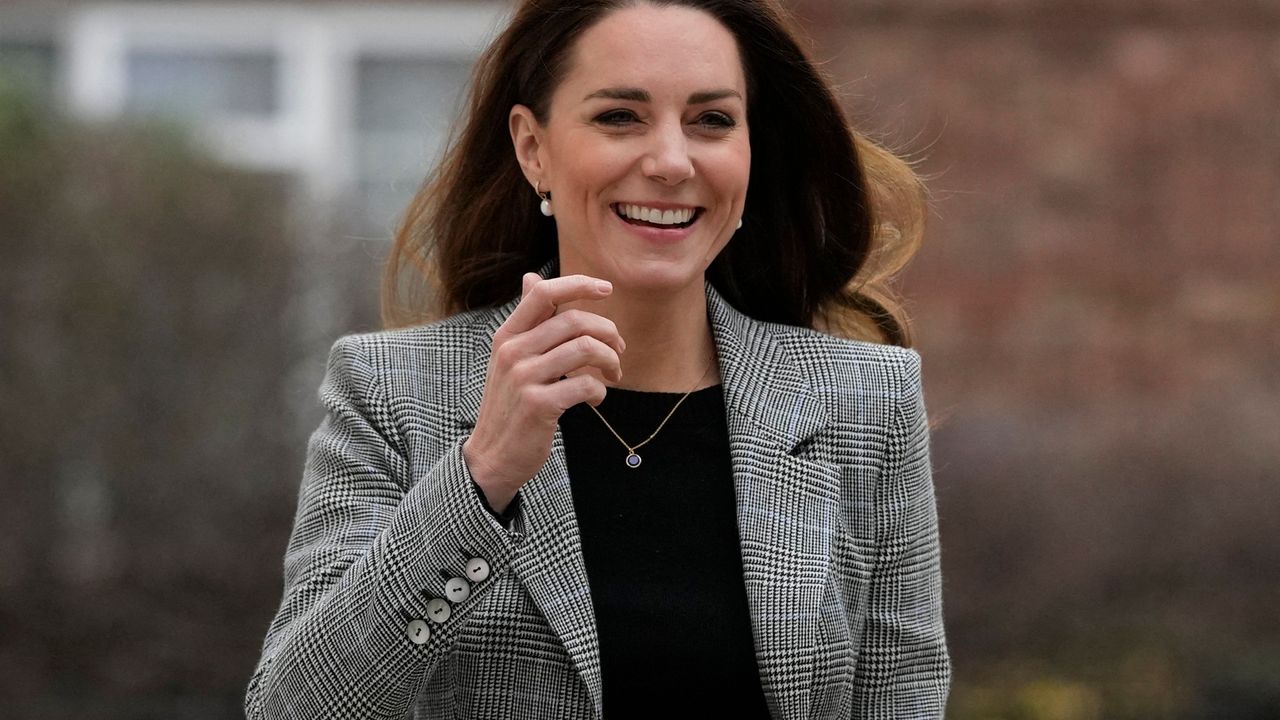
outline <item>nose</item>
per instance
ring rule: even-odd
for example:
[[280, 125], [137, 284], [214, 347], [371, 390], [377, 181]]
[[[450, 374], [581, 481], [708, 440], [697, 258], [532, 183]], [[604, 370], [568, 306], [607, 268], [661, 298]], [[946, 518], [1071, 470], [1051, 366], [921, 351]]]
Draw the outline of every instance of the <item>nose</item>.
[[641, 164], [641, 170], [648, 177], [667, 185], [675, 186], [693, 177], [694, 169], [689, 153], [688, 140], [679, 122], [660, 124], [651, 135], [651, 144]]

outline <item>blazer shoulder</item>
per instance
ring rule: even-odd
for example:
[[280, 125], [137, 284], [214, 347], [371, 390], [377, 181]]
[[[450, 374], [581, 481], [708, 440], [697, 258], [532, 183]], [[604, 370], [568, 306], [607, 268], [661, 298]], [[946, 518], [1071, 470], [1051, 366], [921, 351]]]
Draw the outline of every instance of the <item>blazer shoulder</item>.
[[428, 324], [392, 329], [346, 334], [336, 339], [330, 351], [327, 371], [330, 375], [351, 377], [364, 392], [381, 397], [386, 401], [406, 400], [408, 407], [451, 407], [459, 394], [468, 387], [497, 324], [500, 309], [479, 309], [462, 313]]
[[344, 334], [334, 341], [330, 356], [358, 354], [375, 370], [391, 370], [406, 363], [422, 363], [442, 354], [471, 354], [473, 344], [490, 322], [496, 310], [487, 308], [463, 312], [428, 324], [389, 329]]
[[776, 337], [805, 377], [811, 390], [826, 409], [828, 417], [839, 426], [857, 428], [879, 427], [889, 431], [901, 415], [914, 413], [914, 408], [924, 405], [920, 354], [912, 349], [839, 337], [808, 328], [777, 326]]
[[821, 371], [831, 375], [838, 381], [873, 381], [882, 388], [907, 387], [920, 384], [922, 357], [914, 349], [840, 337], [809, 328], [786, 326], [777, 326], [783, 344], [798, 362], [808, 370], [811, 377], [819, 370], [815, 365], [822, 365]]

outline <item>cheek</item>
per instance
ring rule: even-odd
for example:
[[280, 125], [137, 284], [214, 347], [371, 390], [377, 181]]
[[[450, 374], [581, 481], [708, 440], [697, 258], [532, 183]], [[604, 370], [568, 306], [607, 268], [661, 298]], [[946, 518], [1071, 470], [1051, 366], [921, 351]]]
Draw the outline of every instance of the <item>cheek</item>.
[[738, 145], [732, 145], [722, 148], [723, 152], [717, 154], [714, 162], [708, 164], [706, 171], [709, 177], [720, 193], [736, 196], [745, 194], [748, 186], [751, 162], [750, 146], [744, 142]]
[[745, 196], [751, 176], [751, 161], [750, 156], [734, 156], [736, 157], [718, 164], [713, 168], [708, 168], [708, 180], [722, 200], [727, 199], [739, 201]]
[[556, 155], [556, 167], [562, 189], [575, 196], [589, 197], [594, 194], [602, 192], [625, 176], [630, 165], [625, 149], [620, 143], [594, 142], [588, 138], [575, 139], [570, 138]]
[[744, 192], [749, 178], [751, 165], [751, 146], [748, 138], [744, 136], [738, 154], [738, 163], [737, 170], [742, 183]]

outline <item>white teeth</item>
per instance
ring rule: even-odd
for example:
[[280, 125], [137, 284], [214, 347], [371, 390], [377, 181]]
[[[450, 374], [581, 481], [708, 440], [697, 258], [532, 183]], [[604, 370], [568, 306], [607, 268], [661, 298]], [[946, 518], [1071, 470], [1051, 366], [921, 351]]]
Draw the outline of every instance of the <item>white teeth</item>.
[[655, 224], [670, 225], [688, 223], [694, 213], [694, 208], [688, 208], [677, 210], [663, 210], [628, 204], [621, 204], [617, 206], [618, 213], [627, 218]]

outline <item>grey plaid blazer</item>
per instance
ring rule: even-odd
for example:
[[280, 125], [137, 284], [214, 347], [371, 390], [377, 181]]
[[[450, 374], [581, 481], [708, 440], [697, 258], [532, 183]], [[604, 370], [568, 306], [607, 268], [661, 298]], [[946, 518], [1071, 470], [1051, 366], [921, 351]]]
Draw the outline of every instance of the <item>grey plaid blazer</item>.
[[[467, 312], [430, 326], [342, 337], [334, 344], [320, 393], [328, 415], [310, 440], [295, 522], [285, 557], [283, 598], [247, 691], [248, 718], [595, 718], [601, 715], [601, 680], [598, 638], [561, 440], [557, 431], [549, 461], [521, 491], [523, 504], [508, 530], [493, 520], [474, 490], [459, 448], [478, 418], [492, 335], [516, 305]], [[759, 322], [736, 311], [708, 284], [707, 299], [725, 395], [744, 572], [758, 666], [769, 707], [774, 718], [933, 718], [942, 717], [951, 673], [943, 634], [938, 536], [918, 354], [910, 350], [838, 339], [810, 330]], [[429, 640], [419, 645], [430, 599], [445, 597], [448, 578], [465, 577], [473, 558], [486, 560], [491, 570], [441, 623], [428, 622]]]

